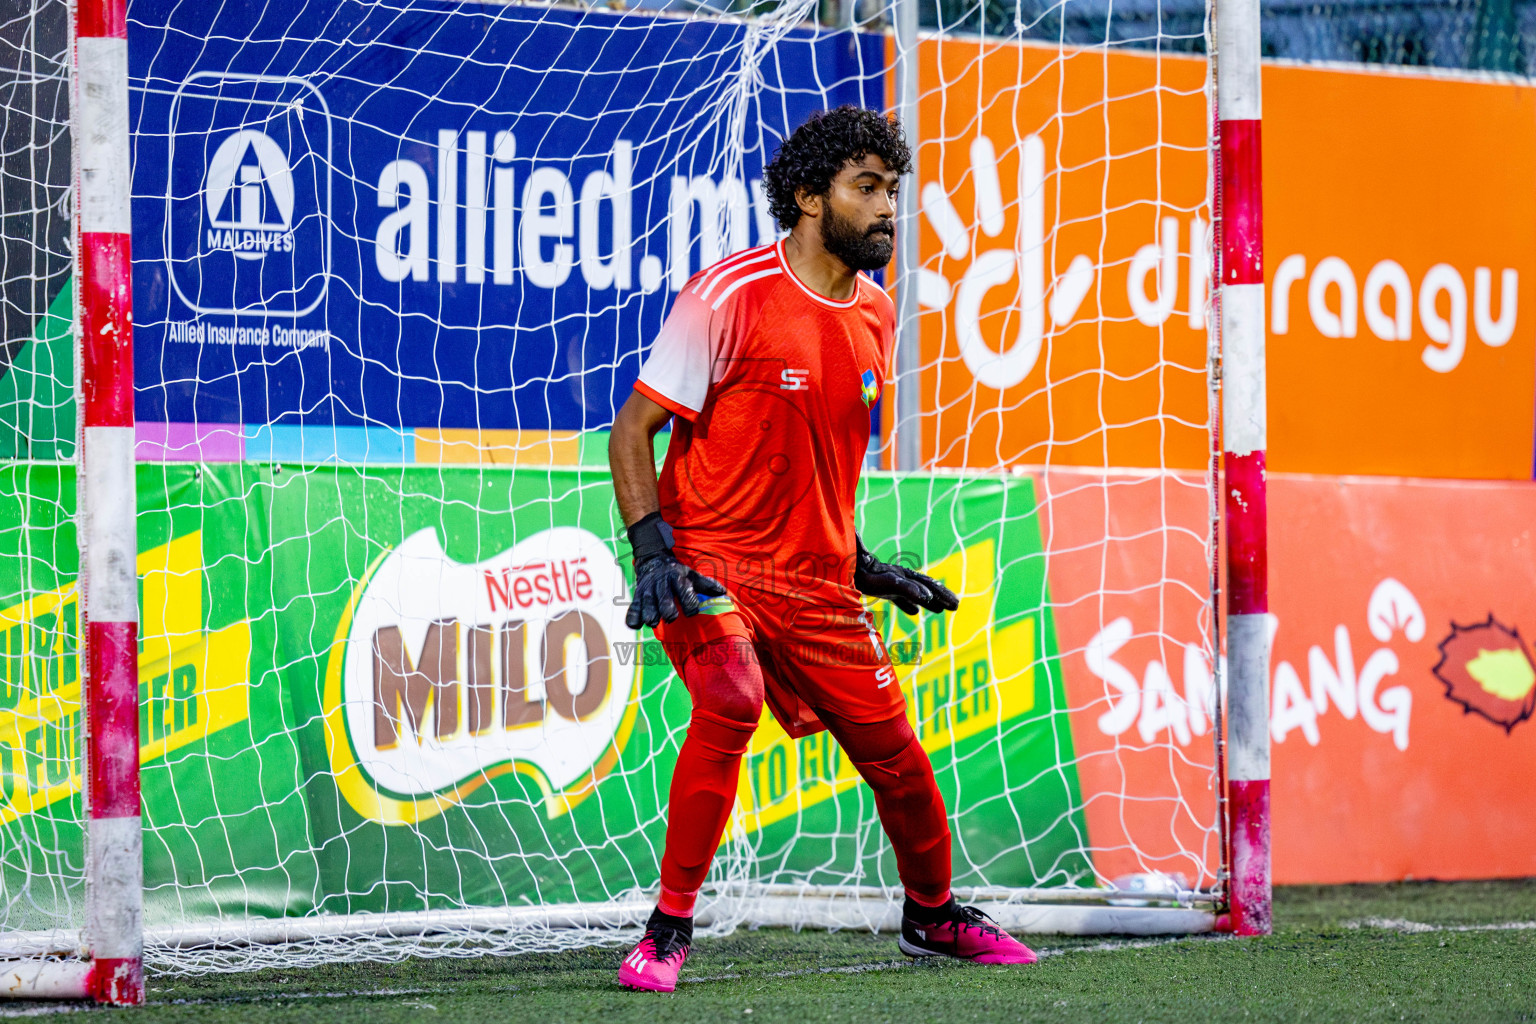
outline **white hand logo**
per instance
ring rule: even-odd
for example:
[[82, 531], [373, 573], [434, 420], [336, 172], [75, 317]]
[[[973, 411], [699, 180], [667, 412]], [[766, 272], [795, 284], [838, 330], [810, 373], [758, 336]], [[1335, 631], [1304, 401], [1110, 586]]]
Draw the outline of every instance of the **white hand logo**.
[[[1022, 382], [1038, 361], [1045, 333], [1046, 295], [1044, 209], [1044, 146], [1038, 135], [1028, 135], [1021, 142], [1019, 182], [1019, 215], [1014, 247], [977, 251], [953, 292], [946, 276], [923, 268], [918, 271], [918, 302], [926, 308], [943, 309], [954, 299], [955, 329], [961, 356], [979, 384], [1002, 390]], [[995, 239], [1006, 225], [995, 152], [989, 137], [978, 135], [971, 145], [971, 167], [976, 199], [977, 224], [968, 229], [942, 186], [933, 181], [922, 187], [920, 199], [924, 215], [940, 240], [948, 259], [958, 261], [971, 254], [973, 231]], [[1020, 318], [1017, 337], [999, 353], [982, 337], [980, 308], [987, 291], [1010, 283], [1018, 271], [1016, 310]], [[1089, 257], [1079, 254], [1072, 259], [1065, 273], [1055, 280], [1049, 299], [1049, 313], [1054, 326], [1069, 324], [1094, 282], [1095, 268]]]

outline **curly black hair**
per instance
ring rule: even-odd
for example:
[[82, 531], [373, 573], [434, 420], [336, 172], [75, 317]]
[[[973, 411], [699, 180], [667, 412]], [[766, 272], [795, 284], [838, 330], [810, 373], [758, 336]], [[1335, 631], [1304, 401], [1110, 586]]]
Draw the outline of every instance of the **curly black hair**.
[[911, 155], [900, 123], [877, 112], [850, 105], [814, 114], [782, 143], [764, 171], [764, 184], [772, 214], [782, 229], [789, 230], [798, 222], [802, 214], [795, 197], [797, 190], [804, 189], [815, 195], [827, 195], [835, 177], [847, 163], [872, 155], [879, 156], [890, 170], [902, 176], [910, 170]]

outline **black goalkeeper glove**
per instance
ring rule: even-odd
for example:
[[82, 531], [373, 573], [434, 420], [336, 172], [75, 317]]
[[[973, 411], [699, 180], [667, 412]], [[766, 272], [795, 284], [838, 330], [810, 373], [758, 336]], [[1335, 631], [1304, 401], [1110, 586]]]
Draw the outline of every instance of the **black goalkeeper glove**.
[[652, 512], [627, 528], [632, 547], [635, 572], [634, 594], [626, 615], [626, 625], [631, 629], [639, 629], [642, 624], [654, 627], [661, 621], [674, 622], [680, 615], [691, 616], [699, 612], [700, 596], [712, 597], [725, 596], [727, 591], [720, 583], [684, 565], [675, 558], [671, 546], [671, 529], [658, 512]]
[[854, 577], [855, 588], [865, 595], [889, 600], [908, 615], [916, 615], [919, 607], [937, 613], [957, 610], [960, 599], [940, 582], [922, 573], [898, 565], [880, 562], [864, 546], [861, 539], [856, 536], [857, 550]]

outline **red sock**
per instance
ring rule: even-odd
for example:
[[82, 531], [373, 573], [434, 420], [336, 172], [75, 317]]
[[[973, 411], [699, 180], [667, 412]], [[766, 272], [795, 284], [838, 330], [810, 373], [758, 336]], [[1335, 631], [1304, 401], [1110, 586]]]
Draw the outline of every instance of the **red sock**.
[[933, 907], [945, 904], [951, 893], [951, 835], [947, 820], [947, 813], [929, 761], [905, 716], [871, 724], [851, 723], [819, 708], [817, 712], [873, 791], [882, 826], [892, 843], [901, 880], [908, 896], [922, 905]]
[[665, 848], [661, 864], [662, 911], [677, 916], [691, 916], [698, 890], [702, 887], [737, 795], [741, 760], [758, 725], [763, 705], [763, 680], [747, 640], [728, 636], [711, 642], [685, 663], [683, 676], [693, 702], [693, 712], [672, 778]]

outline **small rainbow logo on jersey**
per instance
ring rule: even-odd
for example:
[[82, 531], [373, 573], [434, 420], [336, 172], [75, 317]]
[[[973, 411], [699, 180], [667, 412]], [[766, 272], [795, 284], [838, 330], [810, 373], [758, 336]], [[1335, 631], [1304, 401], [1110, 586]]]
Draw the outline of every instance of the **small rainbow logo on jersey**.
[[879, 398], [880, 390], [872, 370], [864, 370], [862, 377], [862, 396], [866, 407], [871, 406]]

